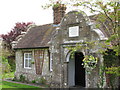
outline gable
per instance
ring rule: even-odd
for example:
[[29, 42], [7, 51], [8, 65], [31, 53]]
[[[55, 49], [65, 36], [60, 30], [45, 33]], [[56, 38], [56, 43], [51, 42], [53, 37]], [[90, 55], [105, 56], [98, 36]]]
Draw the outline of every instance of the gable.
[[72, 11], [65, 15], [61, 22], [60, 28], [61, 32], [61, 36], [63, 37], [63, 43], [75, 43], [87, 41], [96, 40], [105, 40], [106, 38], [106, 37], [103, 32], [102, 30], [98, 29], [96, 29], [94, 24], [96, 23], [93, 23], [85, 13], [81, 11]]

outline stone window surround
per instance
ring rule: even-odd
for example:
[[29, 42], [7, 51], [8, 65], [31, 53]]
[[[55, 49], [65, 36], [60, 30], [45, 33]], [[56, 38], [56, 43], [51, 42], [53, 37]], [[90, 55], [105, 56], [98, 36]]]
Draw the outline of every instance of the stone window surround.
[[[80, 23], [75, 23], [71, 24], [68, 24], [66, 29], [67, 29], [68, 38], [78, 38], [80, 35], [80, 33], [82, 29], [81, 30], [82, 27]], [[75, 27], [78, 26], [78, 34], [79, 32], [78, 36], [70, 37], [69, 36], [69, 28], [71, 27]]]

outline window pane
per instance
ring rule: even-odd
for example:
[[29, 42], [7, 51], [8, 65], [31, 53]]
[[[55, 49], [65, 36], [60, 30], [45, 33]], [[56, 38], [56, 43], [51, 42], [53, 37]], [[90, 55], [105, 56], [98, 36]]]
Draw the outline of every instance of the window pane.
[[25, 59], [25, 67], [28, 67], [28, 59]]
[[28, 54], [26, 52], [25, 54], [25, 58], [28, 58]]
[[24, 66], [25, 68], [29, 68], [33, 65], [31, 64], [32, 58], [32, 53], [24, 53]]
[[33, 60], [29, 59], [29, 63], [28, 67], [31, 67], [32, 63], [31, 65], [31, 61]]
[[52, 56], [52, 52], [50, 55], [50, 71], [53, 71], [52, 67], [53, 63]]
[[29, 58], [32, 58], [32, 54], [30, 52], [29, 54]]

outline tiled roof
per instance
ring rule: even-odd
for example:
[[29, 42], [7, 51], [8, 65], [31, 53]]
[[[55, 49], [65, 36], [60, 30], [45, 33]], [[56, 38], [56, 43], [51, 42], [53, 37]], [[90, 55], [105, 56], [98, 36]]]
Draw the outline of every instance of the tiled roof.
[[36, 26], [31, 28], [26, 34], [18, 43], [14, 48], [15, 49], [25, 49], [29, 48], [27, 49], [34, 48], [38, 48], [43, 47], [41, 48], [48, 47], [49, 47], [48, 43], [50, 40], [52, 36], [52, 32], [53, 32], [55, 28], [54, 29], [52, 24], [45, 24], [47, 25]]

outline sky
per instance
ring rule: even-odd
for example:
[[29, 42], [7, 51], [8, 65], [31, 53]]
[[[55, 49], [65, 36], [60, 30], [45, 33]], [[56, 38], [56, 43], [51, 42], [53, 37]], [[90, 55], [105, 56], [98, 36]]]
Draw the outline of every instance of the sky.
[[[43, 5], [44, 5], [50, 1], [48, 0], [0, 0], [0, 34], [5, 34], [9, 32], [14, 28], [15, 24], [15, 23], [20, 22], [33, 22], [37, 25], [41, 25], [51, 23], [53, 22], [53, 13], [52, 8], [46, 9], [44, 9], [40, 6]], [[68, 12], [72, 10], [77, 9], [75, 8], [67, 7], [67, 12]], [[85, 12], [88, 10], [84, 10]], [[68, 0], [63, 0], [66, 1]]]
[[[53, 23], [53, 13], [52, 8], [46, 9], [44, 9], [40, 6], [44, 5], [50, 1], [48, 0], [0, 0], [0, 34], [6, 34], [12, 30], [17, 22], [33, 22], [37, 25], [41, 25], [51, 23]], [[76, 8], [72, 8], [68, 7], [67, 10], [67, 12], [73, 10], [71, 9], [75, 9]]]
[[33, 22], [37, 25], [41, 25], [51, 23], [53, 22], [53, 13], [51, 8], [49, 9], [44, 10], [41, 6], [41, 5], [45, 5], [48, 1], [49, 0], [0, 0], [0, 26], [1, 24], [0, 29], [0, 34], [5, 34], [11, 31], [12, 29], [13, 27], [14, 29], [15, 23], [20, 22]]

